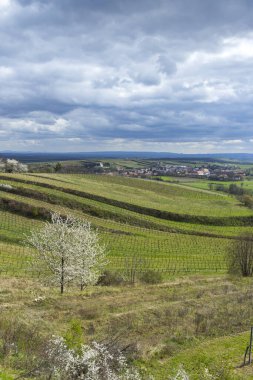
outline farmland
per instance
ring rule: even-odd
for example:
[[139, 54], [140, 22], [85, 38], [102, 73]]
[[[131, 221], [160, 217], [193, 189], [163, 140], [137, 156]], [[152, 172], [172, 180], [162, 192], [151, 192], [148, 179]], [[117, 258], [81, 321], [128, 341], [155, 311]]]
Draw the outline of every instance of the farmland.
[[[220, 355], [238, 378], [253, 379], [252, 372], [248, 369], [234, 370], [241, 362], [248, 337], [247, 331], [252, 321], [251, 281], [227, 277], [227, 254], [230, 246], [240, 233], [251, 230], [253, 223], [253, 211], [245, 207], [233, 196], [223, 193], [219, 193], [193, 181], [188, 183], [162, 183], [145, 180], [101, 175], [39, 174], [0, 174], [0, 282], [4, 316], [14, 312], [14, 317], [23, 320], [33, 318], [35, 324], [44, 319], [41, 326], [42, 336], [46, 330], [63, 334], [72, 318], [80, 318], [86, 339], [105, 339], [108, 331], [121, 335], [125, 343], [139, 342], [136, 358], [136, 364], [159, 380], [167, 380], [170, 373], [183, 364], [194, 380], [199, 378], [197, 373], [203, 363], [209, 367], [211, 361], [219, 363]], [[56, 290], [43, 286], [37, 281], [41, 274], [33, 264], [33, 250], [26, 245], [25, 237], [31, 230], [40, 229], [52, 212], [57, 212], [64, 216], [71, 215], [89, 221], [98, 231], [101, 243], [105, 245], [108, 259], [107, 270], [120, 274], [129, 281], [127, 285], [89, 288], [82, 293], [70, 286], [61, 299]], [[161, 274], [162, 282], [156, 285], [142, 285], [140, 276], [149, 270]], [[11, 357], [3, 362], [3, 372], [10, 380], [19, 370]], [[39, 295], [46, 298], [38, 304], [32, 300]], [[218, 341], [219, 349], [216, 354], [211, 353]], [[133, 277], [135, 271], [135, 286], [129, 284]]]
[[[187, 189], [175, 184], [162, 184], [149, 181], [112, 177], [98, 176], [62, 175], [17, 175], [1, 175], [1, 187], [0, 193], [2, 200], [8, 202], [3, 213], [1, 228], [1, 237], [3, 241], [22, 245], [22, 239], [32, 225], [36, 229], [43, 222], [37, 218], [29, 218], [24, 222], [25, 216], [17, 208], [15, 216], [11, 206], [15, 202], [24, 205], [28, 204], [34, 209], [35, 217], [37, 208], [45, 210], [58, 212], [64, 215], [72, 214], [80, 218], [88, 219], [93, 225], [101, 230], [101, 240], [106, 244], [111, 260], [110, 266], [124, 272], [125, 258], [134, 256], [144, 258], [141, 270], [152, 269], [163, 271], [166, 278], [172, 273], [214, 273], [226, 271], [225, 255], [231, 240], [241, 232], [251, 229], [252, 211], [243, 206], [233, 197], [209, 191], [191, 189]], [[167, 211], [166, 215], [160, 215], [160, 211]], [[188, 223], [179, 220], [187, 220], [187, 215], [190, 219]], [[27, 247], [21, 247], [25, 251]]]

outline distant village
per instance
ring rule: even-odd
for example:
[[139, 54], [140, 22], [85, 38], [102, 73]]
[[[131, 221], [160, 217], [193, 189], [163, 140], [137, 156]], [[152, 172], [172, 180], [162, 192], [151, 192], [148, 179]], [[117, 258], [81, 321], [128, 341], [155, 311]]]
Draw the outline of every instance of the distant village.
[[246, 175], [246, 171], [236, 166], [226, 165], [212, 165], [214, 164], [206, 165], [195, 166], [185, 165], [170, 165], [159, 163], [158, 164], [149, 168], [133, 169], [119, 169], [118, 172], [120, 175], [134, 177], [139, 177], [143, 178], [148, 177], [158, 177], [166, 176], [181, 177], [204, 178], [212, 180], [229, 181], [242, 181]]
[[69, 165], [68, 162], [46, 163], [39, 165], [26, 165], [14, 159], [8, 159], [0, 158], [0, 172], [21, 172], [34, 171], [66, 173], [101, 174], [125, 176], [126, 177], [145, 178], [161, 180], [163, 176], [200, 178], [221, 181], [243, 181], [246, 176], [251, 174], [249, 168], [245, 170], [236, 165], [228, 164], [201, 163], [197, 164], [190, 163], [185, 165], [177, 164], [168, 164], [161, 161], [156, 162], [152, 162], [150, 167], [131, 167], [131, 162], [129, 167], [112, 162], [92, 161], [82, 161], [73, 165]]
[[247, 174], [251, 174], [235, 165], [221, 164], [209, 164], [191, 165], [167, 164], [158, 161], [157, 163], [154, 162], [151, 167], [139, 168], [135, 168], [116, 165], [111, 165], [110, 163], [94, 162], [87, 163], [85, 166], [87, 172], [106, 174], [111, 175], [118, 175], [127, 177], [144, 178], [151, 178], [161, 180], [163, 176], [182, 177], [202, 178], [220, 181], [243, 181]]

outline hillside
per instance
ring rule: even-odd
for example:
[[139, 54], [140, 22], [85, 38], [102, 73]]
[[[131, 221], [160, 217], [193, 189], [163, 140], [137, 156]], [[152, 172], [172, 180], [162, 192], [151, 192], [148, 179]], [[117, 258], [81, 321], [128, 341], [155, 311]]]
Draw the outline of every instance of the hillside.
[[[197, 374], [204, 362], [208, 367], [211, 363], [219, 365], [221, 357], [231, 371], [246, 379], [253, 379], [253, 374], [247, 369], [235, 370], [242, 360], [247, 343], [249, 326], [252, 322], [251, 307], [251, 281], [228, 278], [226, 256], [230, 245], [241, 232], [251, 230], [253, 222], [253, 212], [239, 203], [233, 196], [197, 187], [192, 188], [186, 184], [159, 183], [151, 181], [109, 176], [90, 175], [40, 174], [0, 174], [0, 251], [2, 318], [12, 315], [13, 324], [24, 323], [27, 318], [33, 326], [41, 325], [39, 329], [44, 337], [56, 331], [63, 335], [73, 317], [81, 320], [85, 340], [104, 339], [110, 334], [120, 336], [124, 344], [137, 344], [136, 355], [137, 365], [154, 375], [155, 379], [167, 380], [167, 374], [171, 373], [182, 364], [192, 375], [191, 379], [199, 379]], [[108, 255], [107, 269], [122, 275], [130, 281], [134, 278], [138, 283], [134, 286], [126, 285], [104, 287], [96, 286], [83, 292], [70, 288], [61, 299], [56, 290], [41, 286], [37, 279], [41, 274], [32, 262], [33, 251], [24, 244], [25, 236], [33, 229], [39, 229], [53, 211], [89, 220], [99, 233], [101, 242], [105, 243]], [[161, 274], [163, 282], [156, 285], [143, 285], [139, 280], [148, 269]], [[13, 358], [3, 361], [4, 373], [19, 373]], [[8, 323], [0, 318], [4, 331], [8, 329]], [[218, 344], [219, 348], [215, 354], [211, 350]], [[43, 301], [34, 301], [39, 295]]]
[[[20, 244], [27, 258], [29, 254], [28, 249], [22, 246], [23, 234], [33, 225], [34, 229], [42, 224], [40, 220], [47, 219], [50, 211], [57, 211], [64, 215], [72, 214], [88, 220], [101, 231], [101, 238], [106, 243], [111, 260], [111, 265], [123, 271], [125, 257], [141, 257], [146, 259], [141, 270], [154, 268], [163, 271], [166, 277], [175, 272], [199, 273], [210, 272], [224, 272], [226, 268], [224, 256], [231, 239], [236, 237], [240, 232], [250, 229], [253, 218], [252, 211], [244, 207], [233, 197], [209, 191], [187, 188], [174, 184], [164, 184], [148, 181], [116, 177], [100, 176], [58, 175], [33, 175], [9, 174], [0, 176], [0, 193], [4, 212], [1, 224], [1, 238], [4, 251], [13, 250], [12, 243]], [[29, 217], [27, 223], [22, 222], [25, 216]], [[27, 264], [22, 260], [25, 269]], [[10, 271], [12, 265], [10, 260]]]

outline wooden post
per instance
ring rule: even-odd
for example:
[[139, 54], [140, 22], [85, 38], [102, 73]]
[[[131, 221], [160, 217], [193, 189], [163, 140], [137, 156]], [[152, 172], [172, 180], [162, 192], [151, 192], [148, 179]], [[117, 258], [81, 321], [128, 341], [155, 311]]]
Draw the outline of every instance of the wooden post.
[[251, 364], [252, 360], [252, 348], [253, 332], [253, 327], [251, 327], [250, 341], [249, 348], [249, 364]]
[[[252, 351], [253, 335], [253, 326], [251, 327], [250, 340], [249, 345], [247, 347], [245, 351], [244, 357], [244, 361], [242, 365], [242, 366], [249, 365], [252, 363]], [[248, 357], [248, 362], [247, 359], [247, 355]]]
[[246, 361], [249, 349], [249, 347], [248, 345], [245, 351], [244, 358], [244, 360], [242, 366], [244, 366], [248, 364], [248, 362]]

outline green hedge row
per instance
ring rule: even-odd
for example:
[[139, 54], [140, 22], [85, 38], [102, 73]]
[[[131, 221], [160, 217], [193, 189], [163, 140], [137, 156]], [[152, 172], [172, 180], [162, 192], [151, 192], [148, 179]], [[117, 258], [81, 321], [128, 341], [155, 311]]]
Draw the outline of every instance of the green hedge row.
[[18, 201], [4, 198], [0, 198], [0, 208], [7, 211], [12, 212], [15, 214], [19, 214], [23, 216], [31, 217], [32, 218], [46, 220], [50, 220], [51, 218], [51, 212], [48, 210], [42, 207], [36, 207], [23, 202]]

